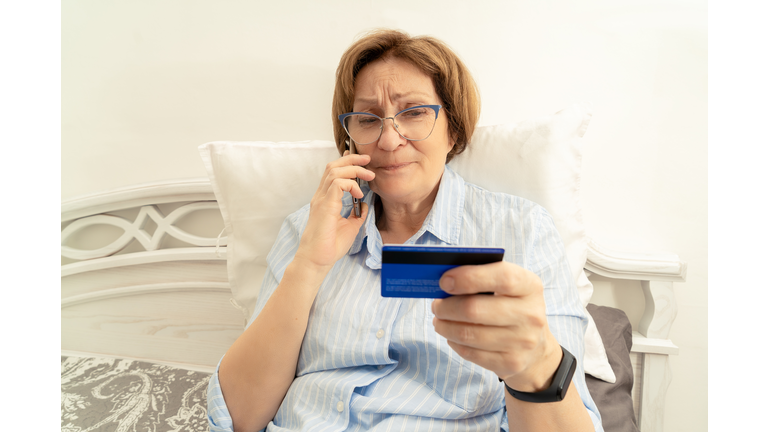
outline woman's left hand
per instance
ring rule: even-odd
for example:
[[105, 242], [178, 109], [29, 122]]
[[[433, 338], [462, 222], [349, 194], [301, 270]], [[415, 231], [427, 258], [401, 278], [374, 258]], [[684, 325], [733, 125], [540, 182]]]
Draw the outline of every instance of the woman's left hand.
[[[527, 392], [541, 391], [549, 386], [562, 357], [561, 347], [548, 328], [542, 282], [537, 275], [519, 266], [506, 262], [482, 265], [457, 267], [446, 272], [440, 280], [440, 288], [454, 296], [433, 301], [432, 310], [435, 315], [433, 322], [436, 332], [446, 338], [450, 347], [463, 358], [494, 372], [515, 390]], [[491, 292], [495, 295], [478, 294]]]

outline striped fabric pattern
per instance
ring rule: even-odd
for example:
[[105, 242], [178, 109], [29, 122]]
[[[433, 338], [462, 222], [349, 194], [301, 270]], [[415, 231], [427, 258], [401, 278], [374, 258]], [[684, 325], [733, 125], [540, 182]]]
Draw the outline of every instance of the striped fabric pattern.
[[[430, 299], [402, 299], [380, 297], [380, 280], [382, 240], [376, 227], [373, 206], [374, 193], [363, 187], [370, 210], [367, 219], [346, 256], [337, 262], [322, 284], [312, 308], [298, 363], [296, 377], [275, 417], [265, 430], [272, 431], [485, 431], [508, 431], [503, 385], [496, 375], [458, 356], [433, 329]], [[562, 242], [548, 213], [542, 207], [521, 198], [487, 191], [466, 182], [456, 173], [446, 166], [434, 205], [422, 227], [406, 244], [439, 245], [489, 246], [506, 248], [504, 259], [537, 273], [544, 283], [549, 327], [558, 341], [580, 361], [574, 381], [598, 431], [603, 431], [599, 415], [586, 387], [582, 362], [587, 319], [569, 270]], [[264, 307], [296, 252], [310, 209], [306, 206], [287, 218], [267, 259], [269, 267], [250, 324]], [[208, 414], [211, 431], [232, 431], [232, 423], [215, 374], [211, 378], [208, 394]], [[342, 213], [347, 216], [351, 210], [351, 197], [346, 194]]]

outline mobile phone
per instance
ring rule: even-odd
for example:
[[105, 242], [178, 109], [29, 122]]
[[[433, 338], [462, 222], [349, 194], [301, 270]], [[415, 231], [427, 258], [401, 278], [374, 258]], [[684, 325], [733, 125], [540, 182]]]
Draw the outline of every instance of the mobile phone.
[[[361, 200], [353, 197], [353, 207], [354, 213], [357, 218], [361, 217]], [[349, 140], [346, 141], [347, 146], [351, 154], [356, 154], [355, 147], [354, 145], [351, 145]], [[360, 183], [359, 178], [354, 178], [359, 187]]]
[[505, 253], [503, 248], [487, 247], [453, 246], [398, 245], [384, 245], [382, 249], [381, 291], [382, 297], [421, 298], [445, 298], [451, 295], [439, 288], [439, 281], [443, 273], [452, 268], [463, 265], [479, 265], [502, 261]]

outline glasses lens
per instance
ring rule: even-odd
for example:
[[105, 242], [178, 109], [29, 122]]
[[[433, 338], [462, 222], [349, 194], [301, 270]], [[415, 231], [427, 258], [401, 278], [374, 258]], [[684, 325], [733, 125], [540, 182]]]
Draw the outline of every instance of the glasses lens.
[[358, 144], [362, 145], [371, 143], [377, 140], [380, 134], [382, 122], [380, 118], [374, 115], [360, 114], [356, 114], [345, 117], [345, 128], [352, 139]]
[[416, 107], [404, 111], [400, 113], [395, 117], [395, 122], [399, 133], [408, 140], [416, 141], [425, 139], [429, 137], [434, 127], [436, 120], [436, 113], [431, 107]]
[[[415, 107], [401, 112], [395, 116], [394, 121], [395, 128], [400, 135], [408, 140], [417, 141], [426, 139], [431, 135], [436, 121], [436, 114], [435, 110], [429, 107]], [[382, 130], [383, 120], [378, 116], [371, 114], [353, 114], [344, 118], [344, 126], [351, 138], [359, 145], [363, 145], [372, 143], [379, 139]]]

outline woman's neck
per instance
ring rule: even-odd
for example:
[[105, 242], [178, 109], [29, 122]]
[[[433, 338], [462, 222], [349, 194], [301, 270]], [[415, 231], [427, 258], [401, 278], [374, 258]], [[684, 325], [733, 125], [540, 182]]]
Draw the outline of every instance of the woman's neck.
[[404, 243], [420, 230], [422, 226], [433, 206], [439, 187], [439, 182], [432, 192], [423, 200], [417, 203], [404, 203], [388, 202], [377, 195], [375, 203], [376, 224], [381, 236], [383, 243], [394, 244], [400, 244]]

